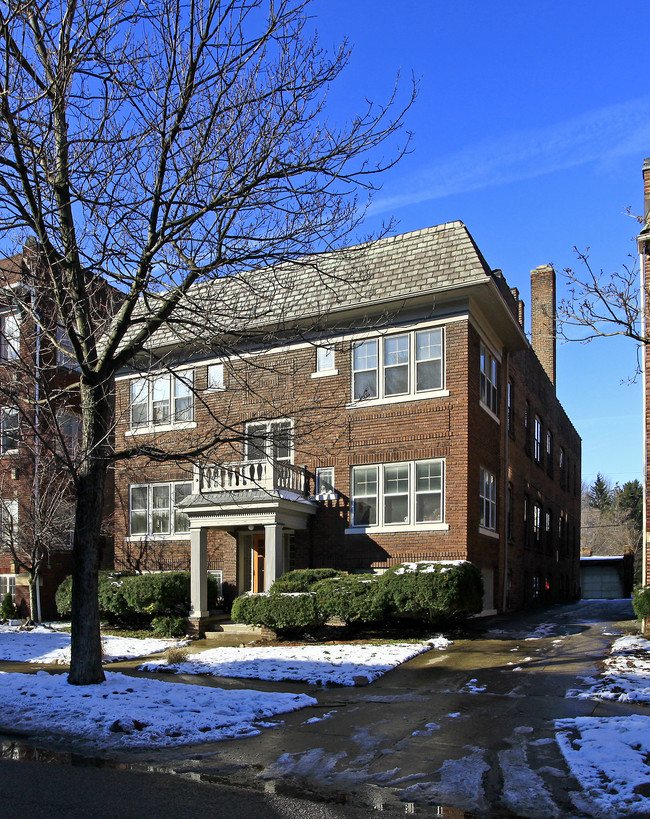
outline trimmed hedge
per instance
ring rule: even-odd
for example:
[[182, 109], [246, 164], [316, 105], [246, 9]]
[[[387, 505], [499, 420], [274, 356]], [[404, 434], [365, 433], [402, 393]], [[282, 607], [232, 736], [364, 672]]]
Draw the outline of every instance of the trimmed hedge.
[[480, 570], [472, 564], [465, 562], [457, 564], [444, 564], [433, 562], [423, 562], [415, 564], [401, 564], [388, 570], [380, 579], [385, 591], [391, 612], [396, 617], [404, 616], [424, 621], [432, 625], [454, 622], [481, 611], [482, 607], [483, 583]]
[[285, 632], [303, 628], [310, 628], [322, 625], [327, 618], [319, 608], [316, 593], [277, 593], [245, 594], [234, 601], [231, 616], [233, 621], [250, 625], [267, 627], [277, 632]]
[[316, 584], [314, 589], [320, 609], [325, 613], [326, 617], [337, 616], [347, 624], [360, 624], [371, 623], [383, 620], [387, 612], [387, 599], [384, 587], [379, 577], [368, 574], [364, 575], [349, 575], [325, 579]]
[[650, 585], [638, 588], [634, 591], [632, 601], [634, 610], [636, 615], [639, 620], [650, 617]]
[[[169, 615], [186, 617], [190, 609], [190, 572], [165, 572], [139, 575], [123, 572], [99, 571], [98, 597], [100, 617], [113, 624], [130, 625], [148, 625], [156, 615]], [[55, 596], [58, 613], [63, 617], [71, 615], [71, 599], [72, 579], [69, 575], [58, 588]], [[217, 603], [219, 587], [216, 580], [208, 575], [208, 606], [213, 609]]]
[[[365, 575], [340, 575], [333, 570], [321, 569], [291, 572], [275, 581], [270, 593], [243, 595], [234, 601], [231, 617], [236, 622], [268, 627], [276, 631], [288, 631], [319, 626], [332, 616], [340, 617], [347, 624], [375, 623], [401, 617], [418, 620], [429, 625], [450, 625], [482, 610], [483, 583], [480, 570], [469, 563], [439, 563], [431, 561], [414, 564], [405, 563], [394, 567], [381, 576]], [[288, 587], [311, 587], [313, 591], [286, 593], [278, 591], [286, 577]], [[328, 576], [314, 583], [316, 576], [326, 572]]]
[[[122, 592], [122, 588], [125, 578], [132, 577], [130, 572], [118, 572], [102, 570], [98, 575], [98, 598], [100, 617], [107, 619], [112, 622], [117, 622], [128, 614], [128, 606], [125, 601]], [[65, 617], [71, 615], [72, 577], [68, 575], [57, 589], [55, 596], [56, 605], [60, 616]]]
[[312, 569], [293, 570], [284, 574], [273, 582], [270, 589], [270, 593], [299, 593], [312, 591], [315, 585], [323, 579], [341, 576], [341, 572], [330, 568], [314, 568]]

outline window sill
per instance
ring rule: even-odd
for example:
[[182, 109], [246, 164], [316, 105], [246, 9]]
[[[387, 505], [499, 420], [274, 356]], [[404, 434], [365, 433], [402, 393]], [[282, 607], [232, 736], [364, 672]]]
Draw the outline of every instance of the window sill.
[[495, 539], [499, 540], [499, 533], [496, 531], [479, 525], [479, 534]]
[[433, 522], [431, 523], [420, 523], [412, 525], [405, 524], [362, 526], [345, 528], [344, 534], [352, 534], [395, 533], [417, 531], [448, 531], [451, 525], [441, 522]]
[[225, 386], [221, 386], [219, 387], [209, 387], [204, 390], [204, 394], [210, 394], [223, 392], [227, 391]]
[[345, 409], [354, 409], [369, 406], [381, 406], [385, 405], [423, 400], [434, 398], [442, 398], [449, 397], [450, 393], [449, 390], [444, 389], [442, 390], [434, 390], [420, 393], [379, 398], [357, 400], [347, 403]]
[[484, 402], [480, 401], [479, 400], [479, 404], [488, 415], [498, 424], [502, 423], [500, 419]]
[[166, 541], [185, 540], [189, 541], [191, 537], [190, 533], [186, 531], [186, 533], [172, 534], [139, 535], [127, 536], [124, 540], [129, 543], [139, 543], [157, 541]]
[[319, 371], [311, 373], [311, 379], [333, 376], [337, 376], [339, 372], [338, 369], [328, 369], [330, 370]]
[[170, 424], [164, 424], [144, 426], [135, 428], [131, 428], [125, 431], [125, 436], [132, 436], [150, 434], [180, 430], [194, 429], [198, 426], [196, 421], [186, 422]]

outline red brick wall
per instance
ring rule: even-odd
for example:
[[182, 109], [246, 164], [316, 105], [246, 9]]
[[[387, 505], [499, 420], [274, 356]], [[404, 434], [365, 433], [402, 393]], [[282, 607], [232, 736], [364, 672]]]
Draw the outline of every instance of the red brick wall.
[[[295, 422], [295, 464], [305, 465], [312, 474], [318, 466], [334, 466], [337, 501], [325, 502], [307, 531], [294, 533], [291, 568], [330, 565], [347, 571], [385, 567], [404, 560], [441, 559], [471, 559], [481, 567], [494, 569], [496, 602], [501, 604], [505, 547], [505, 367], [501, 373], [501, 423], [497, 423], [479, 404], [479, 335], [466, 319], [446, 325], [446, 385], [450, 396], [388, 404], [345, 407], [350, 398], [351, 370], [350, 343], [338, 345], [336, 355], [337, 375], [313, 379], [315, 349], [308, 348], [264, 356], [262, 370], [254, 359], [234, 364], [225, 392], [204, 393], [206, 367], [195, 366], [197, 429], [165, 433], [154, 440], [173, 446], [177, 435], [185, 442], [203, 440], [221, 424], [229, 441], [218, 449], [223, 461], [241, 461], [244, 452], [236, 434], [244, 420], [256, 417], [292, 417]], [[352, 466], [414, 460], [444, 457], [446, 466], [445, 510], [446, 531], [412, 531], [344, 534], [349, 522], [350, 480]], [[128, 485], [132, 483], [190, 479], [191, 468], [180, 464], [153, 465], [142, 458], [116, 468], [116, 567], [163, 568], [173, 561], [178, 565], [188, 566], [189, 540], [126, 543], [128, 524]], [[550, 383], [531, 351], [513, 357], [511, 365], [516, 372], [519, 423], [523, 418], [523, 402], [531, 384], [537, 391], [534, 404], [542, 408], [555, 437], [556, 454], [562, 440], [579, 463], [577, 438], [556, 401]], [[569, 504], [553, 479], [524, 456], [521, 431], [509, 447], [522, 452], [510, 460], [510, 473], [516, 485], [515, 504], [520, 509], [524, 487], [537, 486], [547, 505], [560, 508]], [[499, 481], [499, 539], [479, 534], [479, 467], [491, 469]], [[236, 585], [236, 549], [233, 534], [211, 531], [208, 538], [209, 558], [214, 568], [223, 568], [225, 583]], [[515, 588], [512, 606], [522, 605], [525, 598], [521, 526], [509, 545]], [[148, 436], [124, 436], [128, 418], [128, 381], [117, 382], [117, 413], [124, 421], [117, 433], [117, 447], [145, 440]], [[540, 555], [540, 567], [550, 573], [545, 555]], [[549, 593], [555, 598], [555, 581]], [[572, 589], [577, 575], [571, 572]]]

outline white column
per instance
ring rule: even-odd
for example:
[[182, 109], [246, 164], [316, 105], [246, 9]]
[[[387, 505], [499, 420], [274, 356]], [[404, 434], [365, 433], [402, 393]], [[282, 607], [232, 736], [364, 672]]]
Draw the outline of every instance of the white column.
[[209, 616], [207, 587], [207, 531], [205, 527], [191, 528], [191, 605], [190, 618], [197, 618]]
[[265, 592], [269, 590], [271, 585], [276, 578], [283, 574], [284, 570], [283, 561], [283, 526], [280, 524], [270, 524], [264, 526], [265, 532], [264, 582], [265, 588]]

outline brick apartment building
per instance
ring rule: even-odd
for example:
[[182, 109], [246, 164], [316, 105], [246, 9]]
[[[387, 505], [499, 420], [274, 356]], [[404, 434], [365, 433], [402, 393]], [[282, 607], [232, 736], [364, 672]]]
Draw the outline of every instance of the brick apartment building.
[[[45, 295], [38, 254], [26, 246], [24, 252], [0, 261], [0, 599], [11, 593], [19, 616], [46, 619], [56, 618], [55, 591], [62, 580], [70, 571], [70, 539], [73, 505], [68, 474], [62, 468], [60, 459], [64, 451], [72, 451], [79, 434], [78, 402], [71, 386], [76, 379], [55, 311]], [[29, 569], [39, 578], [34, 588], [34, 607], [30, 599]]]
[[[482, 570], [485, 613], [579, 597], [580, 439], [559, 403], [555, 389], [555, 273], [549, 266], [532, 270], [532, 345], [524, 334], [524, 305], [499, 272], [489, 268], [463, 223], [455, 222], [378, 241], [346, 258], [324, 253], [318, 263], [275, 268], [264, 311], [257, 302], [239, 335], [233, 327], [226, 342], [200, 329], [200, 320], [185, 321], [183, 330], [167, 328], [155, 335], [148, 361], [118, 375], [116, 386], [116, 448], [139, 446], [142, 455], [116, 468], [115, 560], [117, 569], [154, 570], [191, 567], [193, 614], [198, 627], [207, 616], [206, 573], [221, 574], [226, 602], [247, 590], [263, 591], [286, 569], [327, 565], [350, 572], [380, 571], [401, 561], [469, 559]], [[205, 316], [234, 304], [242, 316], [254, 278], [203, 285], [191, 299]], [[205, 442], [213, 432], [221, 441], [206, 458], [159, 464], [147, 451], [185, 449]], [[337, 271], [336, 279], [323, 279], [322, 267]]]

